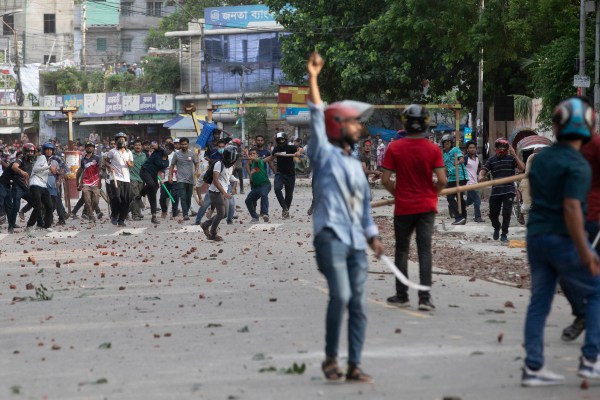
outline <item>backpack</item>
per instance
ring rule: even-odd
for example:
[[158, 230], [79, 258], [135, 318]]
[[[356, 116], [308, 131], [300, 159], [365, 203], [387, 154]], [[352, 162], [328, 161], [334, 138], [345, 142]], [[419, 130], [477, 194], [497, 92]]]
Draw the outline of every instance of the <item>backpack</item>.
[[210, 185], [213, 181], [214, 171], [214, 165], [219, 161], [221, 161], [221, 168], [220, 172], [221, 174], [224, 168], [224, 163], [220, 160], [214, 160], [216, 161], [211, 161], [207, 170], [204, 174], [202, 180], [206, 183]]

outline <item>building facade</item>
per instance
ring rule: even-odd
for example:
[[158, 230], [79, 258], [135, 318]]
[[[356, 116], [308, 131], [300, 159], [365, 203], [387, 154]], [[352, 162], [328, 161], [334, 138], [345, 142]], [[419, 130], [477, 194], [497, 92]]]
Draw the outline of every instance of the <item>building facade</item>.
[[[17, 51], [22, 64], [56, 62], [73, 60], [74, 54], [74, 4], [73, 0], [46, 0], [42, 1], [30, 0], [0, 0], [0, 13], [2, 17], [2, 27], [0, 39], [0, 53], [4, 53], [5, 60], [14, 62]], [[15, 46], [15, 32], [16, 36], [17, 46]]]
[[[150, 28], [156, 28], [163, 17], [174, 12], [176, 8], [168, 1], [127, 0], [127, 1], [113, 0], [103, 1], [85, 1], [76, 7], [75, 16], [76, 52], [78, 56], [78, 61], [87, 65], [114, 64], [122, 62], [129, 64], [138, 63], [142, 57], [147, 56], [147, 51], [144, 41]], [[83, 33], [84, 19], [85, 21], [85, 44], [83, 40]]]

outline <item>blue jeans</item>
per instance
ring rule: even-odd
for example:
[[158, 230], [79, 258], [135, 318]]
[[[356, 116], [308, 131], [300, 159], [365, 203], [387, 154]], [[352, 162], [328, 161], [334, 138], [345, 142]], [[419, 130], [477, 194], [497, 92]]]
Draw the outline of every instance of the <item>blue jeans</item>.
[[29, 191], [17, 185], [13, 185], [11, 190], [12, 202], [13, 206], [8, 218], [9, 223], [9, 227], [16, 227], [16, 218], [20, 208], [20, 203], [21, 199], [25, 199], [31, 205], [31, 199], [29, 193]]
[[10, 193], [10, 189], [2, 184], [0, 184], [0, 216], [5, 216], [8, 220], [8, 216], [11, 212], [13, 207], [12, 197]]
[[343, 243], [331, 229], [325, 228], [314, 238], [314, 244], [316, 251], [316, 259], [319, 271], [324, 275], [327, 280], [329, 289], [329, 302], [327, 307], [326, 324], [326, 341], [325, 352], [327, 357], [337, 357], [338, 353], [339, 341], [344, 313], [347, 307], [349, 313], [348, 330], [348, 343], [349, 347], [348, 362], [354, 364], [360, 364], [367, 323], [366, 308], [366, 298], [365, 285], [368, 274], [368, 265], [365, 250], [356, 250]]
[[205, 194], [203, 205], [199, 207], [196, 217], [195, 221], [196, 225], [199, 225], [206, 212], [211, 205], [210, 196], [208, 190]]
[[257, 220], [260, 216], [256, 213], [256, 209], [255, 202], [259, 199], [261, 200], [261, 204], [260, 211], [261, 215], [268, 215], [269, 204], [268, 195], [271, 190], [271, 186], [270, 181], [260, 186], [254, 186], [246, 198], [245, 203], [252, 218]]
[[[559, 281], [561, 289], [569, 302], [572, 309], [572, 314], [577, 317], [581, 317], [585, 318], [585, 306], [583, 297], [577, 288], [564, 279], [560, 279]], [[588, 235], [588, 241], [592, 244], [599, 231], [599, 225], [597, 221], [586, 221], [585, 225], [585, 229]], [[596, 251], [598, 252], [600, 245], [596, 245]]]
[[525, 363], [530, 369], [537, 370], [544, 366], [544, 330], [546, 319], [549, 314], [557, 283], [559, 277], [569, 283], [586, 301], [586, 314], [591, 317], [586, 320], [586, 333], [582, 353], [588, 360], [595, 362], [600, 349], [600, 320], [598, 316], [600, 312], [600, 277], [594, 277], [581, 263], [574, 244], [568, 236], [547, 234], [549, 235], [527, 236], [527, 249], [531, 274], [531, 297], [527, 312], [525, 324], [525, 346], [526, 354]]
[[470, 191], [467, 191], [466, 206], [474, 205], [474, 212], [476, 220], [481, 218], [480, 204], [481, 206], [481, 200], [479, 192], [480, 191], [474, 190]]
[[[227, 210], [227, 219], [226, 219], [228, 223], [232, 223], [235, 212], [235, 197], [232, 195], [231, 199], [225, 201], [228, 201]], [[230, 185], [227, 191], [230, 194], [232, 194], [232, 190]]]

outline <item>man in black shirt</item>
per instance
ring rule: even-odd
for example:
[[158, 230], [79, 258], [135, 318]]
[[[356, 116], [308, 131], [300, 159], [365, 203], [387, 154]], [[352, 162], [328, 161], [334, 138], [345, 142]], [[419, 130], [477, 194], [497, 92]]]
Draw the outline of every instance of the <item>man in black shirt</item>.
[[16, 226], [16, 219], [20, 206], [20, 202], [23, 197], [28, 202], [30, 202], [29, 191], [29, 178], [32, 172], [35, 154], [35, 145], [28, 143], [23, 146], [23, 157], [20, 159], [18, 158], [10, 164], [8, 168], [3, 174], [1, 179], [12, 180], [11, 196], [12, 198], [12, 208], [8, 216], [8, 232], [13, 233]]
[[[507, 237], [512, 211], [512, 206], [516, 191], [514, 183], [510, 183], [493, 186], [489, 202], [489, 214], [494, 230], [493, 239], [498, 240], [499, 236], [503, 244], [509, 242]], [[487, 173], [491, 173], [493, 179], [509, 177], [515, 175], [515, 168], [525, 171], [525, 166], [522, 161], [517, 158], [514, 150], [507, 140], [503, 138], [498, 138], [495, 143], [496, 155], [488, 159], [479, 174], [479, 182], [486, 180]], [[498, 222], [501, 209], [503, 218], [502, 225]], [[500, 227], [503, 233], [500, 235]]]
[[[293, 197], [293, 193], [295, 185], [295, 166], [293, 158], [302, 155], [303, 149], [288, 144], [288, 135], [284, 132], [278, 132], [276, 135], [276, 145], [271, 156], [264, 159], [265, 163], [271, 161], [273, 157], [277, 157], [277, 162], [274, 181], [274, 190], [278, 201], [282, 209], [282, 217], [285, 219], [289, 218], [289, 209], [291, 205]], [[282, 192], [285, 187], [285, 198]]]

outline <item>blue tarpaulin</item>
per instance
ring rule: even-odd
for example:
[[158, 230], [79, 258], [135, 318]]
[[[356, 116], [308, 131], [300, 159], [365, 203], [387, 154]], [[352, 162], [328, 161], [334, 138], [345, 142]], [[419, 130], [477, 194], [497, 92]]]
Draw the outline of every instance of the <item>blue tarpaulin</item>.
[[200, 134], [197, 139], [196, 143], [201, 147], [199, 148], [204, 148], [206, 147], [208, 142], [213, 140], [213, 133], [216, 128], [217, 130], [217, 126], [213, 124], [209, 123], [204, 123]]
[[387, 142], [390, 142], [392, 138], [393, 139], [395, 140], [400, 138], [401, 137], [398, 133], [397, 131], [374, 126], [368, 126], [368, 129], [371, 136], [374, 137], [377, 135], [380, 135], [381, 139]]

